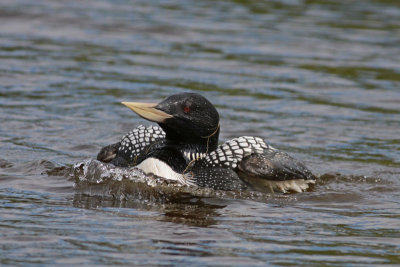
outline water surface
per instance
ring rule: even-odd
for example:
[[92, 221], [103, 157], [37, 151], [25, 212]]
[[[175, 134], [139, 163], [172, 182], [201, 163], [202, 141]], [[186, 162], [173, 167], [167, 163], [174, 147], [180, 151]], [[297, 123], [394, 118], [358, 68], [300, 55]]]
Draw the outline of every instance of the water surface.
[[[52, 1], [2, 0], [0, 8], [0, 264], [29, 266], [58, 264], [115, 265], [222, 265], [226, 266], [289, 265], [367, 265], [400, 264], [400, 141], [400, 3], [394, 0], [336, 1], [287, 0], [275, 1]], [[311, 192], [290, 195], [180, 190], [174, 191], [167, 186], [152, 188], [127, 181], [112, 181], [84, 187], [74, 186], [79, 176], [70, 169], [76, 163], [94, 158], [101, 147], [117, 141], [124, 133], [145, 122], [118, 102], [125, 101], [157, 101], [171, 94], [186, 91], [197, 92], [209, 98], [217, 107], [221, 115], [221, 141], [241, 135], [256, 135], [305, 162], [321, 178]]]

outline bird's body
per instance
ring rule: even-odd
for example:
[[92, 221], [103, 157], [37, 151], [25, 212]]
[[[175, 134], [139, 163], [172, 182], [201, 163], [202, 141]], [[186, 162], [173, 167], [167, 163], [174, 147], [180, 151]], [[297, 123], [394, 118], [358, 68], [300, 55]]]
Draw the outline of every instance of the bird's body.
[[124, 136], [120, 142], [103, 148], [98, 155], [98, 160], [111, 163], [117, 166], [135, 166], [147, 173], [151, 173], [167, 179], [177, 180], [184, 185], [208, 187], [215, 189], [226, 190], [245, 189], [249, 188], [261, 190], [286, 192], [291, 191], [302, 192], [315, 182], [315, 176], [299, 161], [265, 143], [260, 137], [244, 136], [232, 139], [218, 146], [219, 124], [219, 116], [213, 105], [203, 97], [197, 94], [186, 93], [171, 96], [159, 104], [125, 103], [131, 109], [146, 119], [158, 122], [159, 126], [140, 126]]

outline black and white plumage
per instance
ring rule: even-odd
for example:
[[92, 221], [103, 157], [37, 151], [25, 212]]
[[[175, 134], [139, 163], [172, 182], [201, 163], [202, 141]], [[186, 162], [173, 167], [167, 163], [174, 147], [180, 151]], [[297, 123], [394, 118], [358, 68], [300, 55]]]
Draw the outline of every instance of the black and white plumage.
[[132, 130], [122, 137], [123, 138], [119, 142], [105, 147], [98, 153], [97, 158], [100, 161], [105, 162], [109, 162], [117, 166], [124, 166], [135, 165], [135, 160], [146, 148], [149, 149], [151, 144], [153, 144], [157, 141], [165, 139], [166, 134], [161, 127], [153, 125], [146, 127], [140, 124], [138, 127]]
[[315, 182], [315, 176], [300, 162], [286, 154], [266, 144], [260, 137], [244, 136], [232, 139], [218, 146], [219, 124], [219, 116], [213, 105], [203, 97], [197, 94], [184, 93], [171, 96], [158, 104], [138, 103], [130, 102], [124, 104], [144, 118], [158, 123], [161, 127], [153, 126], [146, 127], [140, 126], [124, 136], [120, 142], [103, 148], [98, 155], [99, 160], [112, 163], [118, 166], [135, 166], [147, 173], [151, 173], [169, 179], [176, 180], [186, 185], [207, 187], [224, 190], [231, 190], [251, 188], [266, 191], [275, 191], [286, 192], [291, 191], [302, 192]]
[[121, 139], [119, 148], [118, 149], [118, 155], [124, 158], [128, 159], [128, 161], [133, 161], [137, 156], [141, 154], [146, 147], [158, 140], [164, 139], [166, 135], [162, 128], [158, 126], [150, 126], [146, 127], [142, 125], [140, 125], [128, 133]]
[[229, 169], [235, 171], [229, 174], [231, 180], [238, 180], [238, 178], [254, 188], [264, 191], [276, 191], [285, 192], [290, 191], [301, 192], [309, 188], [309, 184], [315, 183], [315, 177], [302, 163], [291, 157], [287, 154], [276, 149], [264, 142], [261, 138], [250, 136], [244, 136], [232, 139], [217, 147], [217, 149], [211, 152], [204, 157], [196, 161], [193, 165], [193, 170], [197, 175], [193, 175], [192, 179], [195, 183], [206, 187], [208, 182], [208, 177], [204, 177], [199, 170], [222, 169]]
[[226, 167], [230, 168], [235, 169], [242, 160], [243, 158], [252, 154], [262, 154], [266, 150], [276, 150], [265, 143], [261, 138], [250, 136], [243, 136], [236, 138], [232, 139], [217, 147], [217, 149], [209, 153], [204, 159], [207, 166], [213, 166]]

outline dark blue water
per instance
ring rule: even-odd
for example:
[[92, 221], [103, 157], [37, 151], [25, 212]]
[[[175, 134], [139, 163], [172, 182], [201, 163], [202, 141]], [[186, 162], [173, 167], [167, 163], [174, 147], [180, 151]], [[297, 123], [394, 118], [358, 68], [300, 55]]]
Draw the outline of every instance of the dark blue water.
[[[332, 1], [280, 0], [274, 1], [52, 1], [1, 0], [0, 8], [0, 265], [142, 265], [243, 266], [274, 265], [278, 266], [367, 265], [400, 264], [400, 15], [400, 3], [394, 0]], [[124, 133], [145, 122], [118, 102], [125, 101], [158, 101], [171, 94], [186, 91], [196, 92], [208, 97], [217, 107], [221, 116], [221, 141], [241, 135], [257, 135], [276, 147], [302, 160], [321, 177], [312, 191], [299, 194], [279, 195], [245, 192], [216, 192], [208, 190], [175, 189], [164, 185], [149, 187], [138, 172], [131, 175], [138, 181], [113, 179], [111, 174], [102, 180], [97, 176], [84, 176], [72, 165], [94, 158], [102, 146], [116, 142]]]

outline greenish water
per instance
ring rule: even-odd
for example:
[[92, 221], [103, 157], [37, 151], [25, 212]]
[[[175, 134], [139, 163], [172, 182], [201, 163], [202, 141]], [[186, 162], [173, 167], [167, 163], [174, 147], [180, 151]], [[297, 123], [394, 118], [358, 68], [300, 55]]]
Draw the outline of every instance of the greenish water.
[[[400, 264], [400, 17], [400, 1], [321, 1], [291, 0], [269, 1], [51, 1], [2, 0], [0, 7], [0, 265], [149, 265], [298, 266], [346, 266]], [[216, 104], [221, 116], [221, 141], [242, 135], [256, 135], [305, 162], [320, 178], [313, 191], [300, 194], [280, 195], [253, 193], [172, 190], [168, 187], [149, 188], [131, 181], [105, 181], [97, 185], [75, 186], [75, 181], [81, 177], [70, 169], [73, 164], [93, 158], [102, 146], [116, 142], [124, 133], [144, 122], [118, 102], [159, 100], [171, 94], [185, 91], [199, 92]]]

